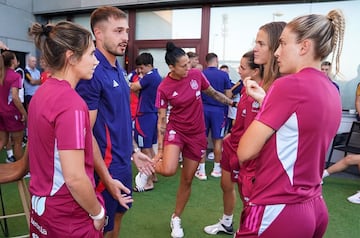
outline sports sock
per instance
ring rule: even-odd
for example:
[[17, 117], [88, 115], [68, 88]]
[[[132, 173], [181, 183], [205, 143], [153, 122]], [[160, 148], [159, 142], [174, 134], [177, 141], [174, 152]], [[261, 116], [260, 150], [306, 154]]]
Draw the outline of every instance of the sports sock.
[[205, 163], [200, 163], [198, 167], [198, 169], [200, 173], [205, 173]]
[[217, 172], [220, 172], [221, 170], [220, 163], [214, 162], [214, 169], [213, 170]]
[[323, 171], [322, 179], [323, 178], [324, 179], [326, 177], [330, 175], [326, 169]]
[[229, 215], [231, 216], [223, 214], [223, 219], [222, 217], [221, 223], [226, 226], [231, 226], [233, 219], [233, 215]]

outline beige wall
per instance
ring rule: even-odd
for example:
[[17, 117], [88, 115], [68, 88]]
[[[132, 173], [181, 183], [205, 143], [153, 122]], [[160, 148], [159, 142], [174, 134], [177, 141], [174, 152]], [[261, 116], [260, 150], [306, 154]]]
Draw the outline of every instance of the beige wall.
[[99, 6], [107, 5], [120, 6], [128, 6], [140, 4], [154, 3], [171, 2], [181, 2], [178, 0], [119, 0], [104, 0], [98, 1], [100, 0], [63, 0], [59, 1], [37, 0], [33, 0], [33, 14], [51, 13], [59, 11], [59, 12], [63, 11], [82, 10], [91, 9], [95, 8]]

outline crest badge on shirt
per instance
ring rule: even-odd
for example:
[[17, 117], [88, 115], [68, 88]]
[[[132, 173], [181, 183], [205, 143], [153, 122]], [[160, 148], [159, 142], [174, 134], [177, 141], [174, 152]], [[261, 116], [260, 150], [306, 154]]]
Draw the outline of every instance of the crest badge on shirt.
[[190, 85], [193, 90], [197, 90], [199, 87], [199, 86], [196, 80], [192, 79], [190, 82]]

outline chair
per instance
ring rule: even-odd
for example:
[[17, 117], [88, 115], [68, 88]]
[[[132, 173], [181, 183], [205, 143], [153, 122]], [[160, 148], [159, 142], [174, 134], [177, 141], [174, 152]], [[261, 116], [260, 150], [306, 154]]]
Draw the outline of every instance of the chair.
[[334, 150], [339, 150], [344, 152], [344, 156], [346, 156], [348, 152], [349, 153], [356, 154], [360, 154], [360, 122], [358, 121], [354, 121], [351, 128], [350, 132], [338, 134], [335, 137], [332, 144], [327, 162], [327, 168], [330, 164], [333, 151]]
[[[28, 228], [30, 228], [30, 196], [28, 188], [26, 182], [24, 178], [28, 171], [28, 161], [27, 150], [25, 150], [25, 154], [23, 158], [13, 163], [6, 164], [1, 162], [0, 167], [0, 186], [7, 183], [16, 182], [18, 186], [19, 196], [20, 194], [21, 201], [23, 208], [23, 212], [14, 214], [5, 214], [5, 209], [1, 192], [1, 186], [0, 189], [0, 200], [2, 208], [2, 214], [0, 217], [0, 221], [4, 221], [4, 226], [1, 222], [1, 228], [3, 231], [5, 236], [8, 237], [7, 219], [20, 216], [25, 216], [27, 221]], [[29, 237], [29, 235], [25, 235], [23, 236], [17, 236], [20, 237]]]

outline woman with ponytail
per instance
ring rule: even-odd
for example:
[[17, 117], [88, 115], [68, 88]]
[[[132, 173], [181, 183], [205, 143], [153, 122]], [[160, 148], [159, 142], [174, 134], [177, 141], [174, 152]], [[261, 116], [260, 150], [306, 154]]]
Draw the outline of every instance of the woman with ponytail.
[[341, 54], [344, 35], [345, 20], [340, 10], [331, 10], [327, 16], [312, 14], [295, 18], [286, 25], [280, 37], [280, 44], [275, 53], [281, 75], [285, 75], [274, 82], [266, 92], [254, 81], [245, 81], [247, 93], [256, 99], [260, 105], [260, 111], [240, 140], [237, 152], [240, 163], [256, 158], [255, 180], [252, 188], [252, 192], [248, 202], [249, 206], [245, 207], [242, 214], [242, 221], [235, 237], [290, 237], [294, 238], [315, 237], [323, 237], [328, 223], [328, 213], [322, 194], [321, 180], [324, 167], [324, 159], [331, 141], [335, 135], [340, 124], [341, 116], [341, 103], [339, 93], [332, 83], [320, 69], [321, 62], [332, 52], [336, 63], [336, 72], [339, 72], [339, 59]]
[[105, 223], [105, 212], [101, 196], [95, 193], [94, 170], [94, 163], [92, 145], [92, 135], [87, 105], [74, 89], [81, 78], [87, 80], [91, 79], [98, 62], [94, 54], [95, 49], [91, 33], [82, 27], [70, 22], [60, 22], [55, 25], [42, 25], [35, 23], [31, 28], [31, 34], [34, 38], [35, 43], [41, 52], [45, 62], [51, 72], [51, 77], [46, 80], [33, 97], [29, 105], [28, 136], [28, 147], [31, 178], [30, 182], [31, 208], [30, 237], [103, 237], [102, 231]]

